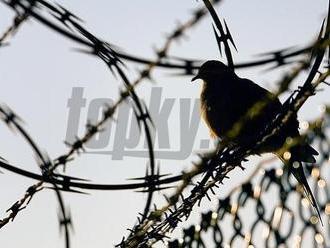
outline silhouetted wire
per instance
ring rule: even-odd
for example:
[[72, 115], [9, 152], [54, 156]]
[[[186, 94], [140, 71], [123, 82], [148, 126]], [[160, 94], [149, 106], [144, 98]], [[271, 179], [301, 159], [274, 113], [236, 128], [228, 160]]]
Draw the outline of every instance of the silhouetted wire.
[[[0, 159], [0, 167], [25, 176], [53, 184], [59, 200], [62, 216], [60, 223], [64, 225], [66, 236], [66, 245], [69, 246], [69, 232], [68, 225], [70, 221], [65, 210], [63, 200], [60, 195], [60, 191], [80, 192], [70, 188], [74, 187], [84, 189], [116, 189], [148, 188], [143, 192], [148, 192], [148, 198], [143, 215], [137, 226], [143, 225], [147, 217], [152, 200], [152, 195], [154, 191], [162, 189], [157, 187], [166, 183], [171, 183], [184, 179], [183, 182], [188, 181], [193, 177], [207, 170], [206, 176], [195, 187], [191, 196], [183, 199], [185, 209], [178, 211], [175, 204], [179, 197], [176, 194], [176, 200], [170, 199], [169, 205], [163, 212], [170, 210], [170, 214], [166, 218], [167, 224], [174, 229], [180, 220], [181, 215], [188, 217], [195, 202], [205, 197], [209, 198], [207, 191], [226, 178], [226, 174], [236, 166], [220, 167], [218, 157], [214, 160], [202, 158], [204, 167], [192, 172], [188, 172], [174, 177], [165, 177], [156, 172], [151, 139], [149, 128], [151, 119], [146, 108], [135, 93], [133, 88], [145, 78], [149, 78], [152, 69], [159, 66], [169, 68], [184, 69], [186, 75], [192, 74], [192, 70], [199, 68], [196, 61], [177, 58], [176, 60], [184, 62], [184, 65], [167, 62], [163, 62], [165, 58], [170, 58], [167, 53], [171, 41], [179, 38], [185, 30], [197, 23], [206, 12], [202, 9], [194, 12], [195, 16], [186, 25], [182, 25], [169, 36], [164, 48], [157, 51], [157, 61], [151, 61], [119, 53], [109, 43], [102, 41], [89, 32], [80, 25], [81, 20], [76, 16], [60, 5], [53, 5], [43, 0], [36, 0], [32, 1], [20, 0], [9, 1], [0, 0], [19, 13], [16, 17], [20, 16], [33, 17], [51, 29], [80, 44], [91, 48], [88, 52], [99, 57], [108, 65], [109, 69], [119, 75], [126, 87], [126, 91], [121, 92], [121, 97], [115, 105], [111, 106], [105, 111], [103, 120], [95, 125], [88, 123], [86, 135], [81, 139], [77, 139], [73, 144], [69, 144], [71, 148], [68, 154], [58, 157], [53, 163], [43, 154], [20, 124], [16, 124], [16, 115], [11, 111], [0, 109], [5, 121], [9, 124], [13, 124], [30, 145], [41, 161], [42, 175], [35, 174], [18, 168]], [[105, 185], [84, 183], [82, 179], [69, 177], [53, 173], [58, 165], [64, 165], [72, 159], [71, 155], [82, 150], [85, 143], [95, 134], [102, 131], [102, 126], [105, 121], [112, 117], [117, 106], [123, 102], [129, 95], [135, 104], [136, 115], [138, 123], [142, 123], [147, 137], [149, 149], [150, 168], [151, 174], [147, 173], [142, 183], [115, 185]], [[328, 39], [329, 17], [325, 33], [320, 40], [319, 46], [312, 46], [316, 55], [315, 63], [304, 85], [287, 101], [288, 107], [288, 112], [277, 118], [280, 122], [289, 115], [296, 112], [311, 95], [315, 94], [315, 89], [318, 84], [323, 83], [328, 74], [321, 74], [317, 84], [312, 86], [312, 82], [323, 60], [325, 48], [321, 46]], [[276, 61], [278, 67], [287, 63], [286, 58], [297, 56], [310, 51], [311, 47], [289, 52], [291, 50], [283, 50], [270, 53], [268, 59], [237, 65], [233, 63], [229, 46], [228, 39], [235, 46], [226, 23], [226, 34], [209, 1], [203, 0], [211, 12], [220, 36], [216, 33], [217, 40], [221, 49], [221, 43], [224, 43], [228, 64], [233, 67], [237, 68], [260, 65]], [[147, 65], [146, 69], [142, 71], [140, 76], [134, 83], [129, 81], [121, 67], [121, 59], [126, 59]], [[13, 209], [18, 212], [27, 206], [22, 206], [26, 200], [30, 201], [33, 195], [42, 189], [40, 182], [28, 188], [21, 205], [14, 204], [10, 210], [14, 213]], [[161, 240], [166, 236], [162, 232], [162, 227], [161, 223], [158, 228], [146, 232], [148, 239]], [[237, 156], [235, 163], [250, 153], [243, 150], [234, 150], [234, 155], [228, 154], [226, 149], [221, 161]], [[43, 16], [40, 12], [47, 10], [50, 14], [64, 25], [66, 29], [62, 28]], [[17, 27], [13, 25], [2, 37], [7, 38]], [[138, 229], [133, 229], [130, 238], [135, 239]], [[84, 38], [77, 36], [71, 28], [76, 29]], [[277, 130], [279, 128], [269, 127], [265, 132]], [[211, 184], [207, 181], [211, 178], [215, 181]], [[121, 245], [127, 244], [124, 239]], [[266, 135], [260, 142], [264, 142]], [[178, 193], [184, 190], [179, 188]], [[175, 209], [169, 209], [174, 205]], [[213, 166], [209, 165], [212, 160]], [[10, 114], [14, 114], [9, 119]], [[25, 18], [19, 25], [24, 22]]]
[[[11, 128], [16, 131], [22, 136], [32, 149], [35, 155], [36, 155], [36, 159], [42, 173], [43, 177], [50, 177], [48, 170], [51, 164], [51, 161], [46, 154], [42, 152], [38, 146], [19, 122], [20, 118], [11, 110], [7, 107], [8, 108], [0, 106], [0, 116], [3, 121]], [[29, 187], [29, 188], [24, 196], [20, 201], [16, 201], [7, 211], [11, 211], [10, 216], [0, 221], [0, 229], [5, 225], [11, 220], [13, 221], [16, 216], [19, 212], [25, 208], [32, 198], [35, 193], [41, 190], [40, 185], [39, 184]], [[66, 219], [66, 211], [63, 198], [55, 183], [51, 182], [53, 184], [60, 207], [61, 213], [64, 219]], [[67, 248], [71, 247], [70, 246], [70, 235], [67, 224], [64, 224], [65, 234], [65, 243]], [[27, 204], [24, 206], [25, 202]]]
[[[143, 122], [145, 127], [149, 149], [151, 173], [154, 174], [154, 163], [152, 146], [151, 142], [151, 138], [148, 127], [146, 123], [146, 119], [150, 117], [145, 115], [142, 111], [142, 107], [137, 96], [134, 92], [134, 89], [129, 87], [131, 86], [127, 78], [123, 72], [120, 68], [117, 63], [118, 60], [115, 59], [115, 55], [111, 54], [112, 51], [108, 44], [104, 43], [99, 40], [94, 36], [77, 23], [72, 21], [71, 17], [76, 17], [73, 15], [63, 7], [59, 6], [65, 13], [62, 13], [55, 7], [43, 1], [39, 1], [43, 4], [58, 14], [62, 14], [61, 21], [65, 24], [66, 21], [71, 21], [74, 26], [88, 39], [94, 44], [95, 53], [108, 64], [109, 68], [115, 67], [126, 85], [129, 89], [128, 93], [132, 95], [134, 102], [135, 102], [140, 113], [140, 116], [138, 116], [138, 120]], [[36, 14], [30, 6], [27, 10], [26, 6], [19, 1], [9, 2], [9, 5], [13, 7], [16, 10], [18, 4], [22, 8], [27, 12], [32, 12], [32, 16], [38, 17], [43, 23], [56, 29], [54, 25]], [[49, 169], [50, 175], [55, 168], [56, 170], [56, 166], [62, 163], [65, 165], [69, 158], [70, 154], [67, 156], [61, 156], [58, 164]], [[83, 140], [78, 140], [72, 145], [73, 149], [71, 151], [83, 149]], [[145, 210], [144, 219], [148, 212], [151, 201], [153, 190], [149, 189], [149, 195], [147, 203]], [[95, 134], [99, 130], [94, 127]], [[154, 185], [148, 185], [149, 188]], [[63, 34], [63, 30], [59, 31]], [[110, 57], [108, 53], [110, 49]], [[69, 35], [65, 32], [64, 30], [64, 34]], [[75, 39], [72, 35], [71, 38]], [[35, 7], [35, 1], [33, 5]], [[78, 41], [78, 39], [75, 40]]]
[[[174, 210], [169, 211], [167, 215], [162, 219], [164, 212], [158, 212], [158, 219], [153, 218], [156, 213], [150, 215], [150, 219], [143, 225], [134, 228], [127, 240], [123, 240], [118, 246], [123, 247], [140, 247], [148, 246], [152, 243], [165, 239], [167, 232], [175, 229], [183, 217], [188, 218], [192, 209], [193, 205], [205, 197], [209, 198], [206, 192], [216, 185], [219, 181], [221, 182], [225, 179], [228, 172], [234, 169], [238, 165], [231, 165], [240, 161], [251, 153], [252, 149], [250, 148], [229, 149], [219, 156], [220, 156], [219, 160], [214, 164], [214, 157], [210, 158], [213, 159], [210, 163], [204, 164], [209, 169], [215, 170], [216, 175], [213, 175], [214, 181], [208, 182], [208, 178], [212, 177], [208, 174], [204, 177], [202, 181], [198, 182], [191, 192], [192, 192], [190, 196], [183, 199], [181, 204], [179, 207], [175, 206], [176, 202], [169, 202], [169, 206], [173, 206]], [[217, 168], [217, 163], [222, 163], [226, 161], [227, 162], [227, 166]], [[293, 106], [295, 113], [301, 106], [296, 106], [293, 102]], [[263, 134], [260, 139], [259, 145], [266, 140], [262, 138], [266, 136]], [[168, 206], [164, 210], [170, 210]], [[288, 112], [287, 115], [291, 114], [294, 112]], [[172, 196], [174, 200], [176, 196]], [[272, 133], [274, 136], [276, 133]]]
[[9, 37], [14, 35], [22, 24], [27, 20], [28, 16], [27, 14], [17, 14], [14, 19], [12, 25], [8, 27], [5, 31], [0, 37], [0, 47], [2, 47], [8, 45], [8, 42], [6, 42], [9, 38]]
[[[263, 65], [275, 62], [279, 65], [288, 64], [287, 59], [308, 52], [311, 48], [309, 45], [308, 47], [291, 51], [287, 49], [282, 49], [278, 51], [262, 53], [269, 57], [267, 58], [255, 61], [240, 63], [234, 65], [235, 68], [245, 68]], [[181, 69], [184, 73], [180, 75], [191, 75], [193, 70], [200, 68], [200, 61], [190, 59], [175, 57], [165, 56], [162, 61], [157, 62], [156, 66], [171, 69]], [[32, 16], [45, 25], [57, 32], [83, 45], [93, 46], [85, 40], [74, 34], [71, 29], [67, 30], [64, 29], [47, 19], [37, 12], [32, 12], [31, 16]], [[54, 17], [68, 28], [68, 23], [73, 24], [77, 23], [75, 19], [69, 17], [68, 13], [72, 13], [64, 9], [64, 13], [57, 7], [43, 0], [34, 0], [45, 7], [51, 14]], [[183, 35], [184, 31], [198, 23], [207, 12], [203, 7], [193, 12], [193, 18], [177, 28], [173, 34], [173, 36], [179, 37]], [[116, 51], [117, 56], [120, 58], [137, 63], [148, 65], [153, 63], [154, 61], [132, 55], [122, 52]], [[3, 0], [0, 0], [16, 10], [18, 6], [22, 6], [15, 2]], [[214, 1], [215, 4], [221, 3], [221, 0]], [[165, 58], [170, 59], [166, 62], [163, 62]], [[174, 63], [170, 62], [174, 59]]]
[[[325, 73], [313, 84], [312, 82], [320, 66], [326, 51], [329, 45], [328, 43], [330, 27], [330, 5], [329, 7], [328, 20], [324, 35], [322, 35], [324, 28], [322, 24], [321, 34], [314, 48], [316, 49], [315, 61], [308, 77], [302, 87], [297, 90], [297, 94], [289, 97], [284, 106], [282, 113], [279, 113], [276, 117], [265, 129], [260, 135], [255, 145], [248, 147], [229, 149], [222, 154], [222, 148], [219, 153], [212, 157], [204, 166], [208, 166], [208, 171], [201, 181], [194, 187], [191, 194], [187, 198], [183, 198], [181, 206], [177, 208], [175, 205], [179, 198], [174, 195], [175, 201], [173, 202], [169, 201], [169, 206], [162, 208], [162, 212], [158, 213], [158, 217], [154, 218], [152, 214], [149, 220], [134, 227], [126, 240], [124, 238], [118, 246], [123, 247], [143, 247], [148, 246], [159, 241], [163, 241], [166, 237], [166, 233], [175, 229], [183, 217], [188, 218], [192, 209], [196, 202], [202, 200], [205, 196], [210, 199], [207, 193], [207, 191], [216, 185], [220, 180], [221, 184], [223, 180], [227, 176], [228, 172], [235, 168], [230, 161], [222, 160], [230, 149], [231, 150], [232, 162], [239, 164], [246, 157], [269, 138], [276, 134], [291, 116], [297, 112], [308, 98], [315, 94], [316, 87], [323, 82], [330, 75], [329, 70]], [[211, 177], [213, 177], [214, 182], [208, 182]], [[161, 218], [165, 213], [165, 219]], [[227, 166], [222, 166], [225, 162]], [[174, 210], [169, 209], [174, 206]], [[305, 64], [302, 69], [307, 67]], [[167, 215], [165, 211], [169, 211]], [[230, 62], [230, 58], [227, 58]], [[219, 161], [217, 158], [219, 155]]]
[[[297, 247], [301, 247], [303, 237], [307, 230], [312, 229], [315, 238], [314, 240], [315, 246], [328, 247], [327, 241], [319, 228], [316, 224], [318, 219], [311, 212], [307, 215], [302, 212], [307, 208], [308, 200], [302, 196], [302, 192], [297, 185], [292, 184], [288, 175], [284, 175], [282, 169], [269, 169], [265, 170], [260, 166], [248, 180], [233, 190], [225, 197], [219, 199], [216, 210], [204, 211], [201, 215], [199, 224], [185, 228], [182, 232], [182, 236], [169, 242], [167, 246], [172, 248], [176, 247], [180, 248], [191, 247], [199, 242], [210, 242], [210, 236], [205, 235], [211, 233], [211, 241], [217, 246], [224, 247], [229, 244], [231, 248], [236, 240], [240, 238], [245, 241], [246, 246], [259, 247], [260, 242], [264, 242], [263, 247], [270, 247], [269, 243], [273, 234], [274, 242], [271, 247], [278, 247], [282, 244]], [[330, 195], [328, 191], [328, 184], [322, 176], [322, 170], [326, 170], [329, 162], [328, 154], [319, 164], [307, 165], [308, 175], [311, 175], [315, 182], [315, 192], [319, 204], [322, 210], [328, 215], [330, 203]], [[326, 112], [324, 116], [314, 122], [316, 124], [309, 123], [311, 127], [308, 132], [312, 142], [320, 140], [319, 147], [320, 151], [324, 146], [324, 141], [327, 145], [324, 155], [330, 152], [330, 148], [329, 143], [326, 138], [326, 134], [330, 127], [329, 118], [330, 112]], [[266, 215], [266, 206], [262, 199], [270, 190], [270, 186], [274, 186], [280, 190], [278, 196], [278, 201], [273, 208], [267, 203], [268, 212], [271, 211], [272, 215]], [[292, 209], [293, 205], [288, 199], [294, 195], [301, 197], [297, 202], [300, 211], [295, 215]], [[325, 190], [325, 199], [319, 200], [319, 192], [317, 189]], [[261, 224], [264, 228], [264, 235], [260, 236], [260, 230], [255, 228]], [[229, 216], [233, 225], [227, 225], [224, 219]], [[289, 212], [290, 219], [283, 217], [285, 211]], [[253, 207], [247, 206], [247, 202], [254, 202]], [[291, 239], [296, 232], [299, 236], [294, 240]], [[251, 221], [252, 212], [256, 219]], [[242, 213], [248, 207], [248, 219], [246, 212]], [[289, 220], [291, 227], [286, 229]], [[260, 175], [256, 181], [257, 171]], [[234, 231], [230, 238], [230, 230]], [[300, 228], [294, 232], [294, 227]], [[298, 222], [303, 223], [300, 227]], [[247, 222], [252, 223], [248, 226]], [[328, 241], [330, 236], [328, 233]], [[328, 220], [327, 224], [329, 228]]]
[[229, 45], [229, 41], [231, 42], [233, 46], [237, 49], [234, 41], [231, 35], [227, 25], [225, 21], [226, 30], [226, 34], [225, 32], [221, 22], [213, 6], [209, 0], [203, 0], [203, 1], [211, 16], [215, 24], [215, 26], [213, 26], [214, 31], [218, 45], [220, 54], [222, 55], [222, 47], [221, 49], [222, 44], [224, 45], [226, 58], [227, 58], [227, 64], [229, 68], [234, 69], [234, 63], [231, 50]]
[[[42, 5], [43, 4], [56, 13], [61, 15], [60, 21], [66, 26], [66, 22], [70, 22], [90, 43], [83, 41], [79, 38], [75, 38], [74, 36], [67, 32], [58, 28], [57, 29], [59, 32], [91, 47], [93, 51], [92, 52], [103, 60], [108, 66], [111, 71], [114, 68], [123, 81], [125, 85], [129, 90], [125, 96], [126, 97], [131, 96], [138, 112], [138, 121], [143, 124], [146, 135], [149, 153], [151, 173], [153, 176], [155, 167], [153, 149], [149, 127], [147, 121], [150, 117], [146, 115], [142, 105], [139, 98], [135, 93], [133, 88], [124, 72], [119, 65], [120, 61], [109, 44], [100, 40], [85, 29], [73, 19], [77, 19], [78, 18], [61, 6], [56, 7], [41, 0]], [[46, 19], [36, 13], [34, 8], [29, 7], [29, 10], [22, 2], [24, 1], [16, 1], [15, 3], [11, 2], [7, 3], [16, 10], [18, 5], [21, 9], [22, 8], [32, 16], [41, 21], [48, 26], [56, 29], [56, 25], [54, 25]], [[83, 150], [84, 142], [88, 142], [88, 139], [84, 140], [78, 140], [73, 144], [71, 146], [72, 148], [67, 156], [60, 156], [61, 160], [56, 160], [66, 165], [71, 154], [76, 151]], [[53, 166], [50, 171], [55, 170], [59, 163]], [[152, 193], [150, 190], [149, 196], [151, 202]], [[94, 129], [96, 134], [99, 130], [98, 129]], [[145, 212], [147, 212], [149, 208], [147, 206]]]

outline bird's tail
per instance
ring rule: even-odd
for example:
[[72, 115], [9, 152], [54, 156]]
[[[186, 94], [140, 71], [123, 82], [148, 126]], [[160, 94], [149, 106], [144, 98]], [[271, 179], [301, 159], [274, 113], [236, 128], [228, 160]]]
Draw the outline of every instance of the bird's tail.
[[316, 161], [314, 157], [315, 156], [319, 154], [317, 151], [308, 144], [304, 143], [300, 144], [298, 144], [294, 146], [290, 149], [291, 155], [291, 160], [294, 161], [300, 161], [310, 163], [315, 163]]
[[289, 166], [289, 170], [294, 176], [298, 182], [300, 184], [303, 186], [306, 196], [317, 213], [321, 223], [323, 226], [323, 224], [319, 208], [317, 202], [309, 185], [307, 180], [303, 169], [302, 162], [298, 161], [290, 160], [295, 162], [290, 162]]

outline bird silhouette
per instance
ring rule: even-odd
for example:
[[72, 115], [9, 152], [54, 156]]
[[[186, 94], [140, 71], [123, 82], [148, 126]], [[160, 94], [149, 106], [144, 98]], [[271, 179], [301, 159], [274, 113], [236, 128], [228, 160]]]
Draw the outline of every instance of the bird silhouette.
[[[219, 61], [212, 60], [206, 62], [199, 68], [199, 72], [192, 80], [203, 79], [203, 86], [201, 94], [201, 112], [202, 116], [210, 130], [211, 136], [219, 138], [229, 144], [238, 145], [244, 147], [248, 147], [256, 143], [265, 129], [276, 117], [283, 110], [283, 106], [279, 100], [275, 95], [248, 79], [241, 78], [229, 67]], [[280, 150], [285, 144], [288, 138], [296, 139], [300, 139], [299, 124], [295, 113], [285, 123], [275, 135], [271, 136], [261, 145], [256, 147], [255, 154], [270, 153], [275, 153], [284, 163], [289, 172], [292, 173], [299, 183], [303, 186], [305, 193], [321, 220], [320, 213], [314, 196], [309, 186], [303, 169], [302, 162], [307, 162], [312, 163], [316, 162], [314, 156], [319, 153], [304, 141], [298, 143], [290, 147], [288, 151], [289, 156], [285, 158]], [[263, 104], [263, 108], [258, 108], [259, 104]]]

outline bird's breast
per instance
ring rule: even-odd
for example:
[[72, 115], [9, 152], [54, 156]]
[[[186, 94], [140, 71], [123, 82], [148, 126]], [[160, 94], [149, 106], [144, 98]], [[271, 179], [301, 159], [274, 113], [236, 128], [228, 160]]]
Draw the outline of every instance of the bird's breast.
[[231, 127], [231, 118], [229, 114], [230, 112], [230, 95], [228, 92], [210, 88], [204, 85], [200, 96], [201, 102], [201, 115], [210, 130], [212, 136], [216, 136], [222, 139], [227, 130]]

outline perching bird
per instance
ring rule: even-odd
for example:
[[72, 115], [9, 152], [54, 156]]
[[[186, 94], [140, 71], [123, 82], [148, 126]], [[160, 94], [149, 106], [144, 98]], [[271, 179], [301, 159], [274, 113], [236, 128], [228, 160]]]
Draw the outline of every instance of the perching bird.
[[[248, 146], [256, 143], [258, 137], [283, 109], [281, 102], [270, 92], [256, 84], [250, 80], [241, 78], [231, 69], [220, 61], [211, 60], [204, 63], [200, 68], [198, 73], [192, 80], [203, 79], [203, 88], [201, 94], [201, 110], [202, 116], [210, 130], [211, 136], [215, 136], [232, 144], [236, 144], [240, 146]], [[285, 159], [280, 155], [279, 151], [289, 138], [295, 139], [301, 137], [298, 130], [299, 124], [296, 115], [293, 115], [278, 132], [277, 134], [271, 137], [260, 147], [255, 152], [256, 154], [267, 153], [269, 152], [277, 154], [280, 158], [287, 165], [289, 170], [303, 187], [308, 198], [320, 217], [320, 213], [315, 199], [309, 186], [302, 166], [302, 162], [307, 162], [312, 163], [316, 162], [314, 156], [319, 154], [310, 145], [304, 142], [300, 142], [290, 148], [288, 153], [290, 156]], [[259, 111], [258, 106], [263, 103], [266, 105]], [[241, 127], [239, 123], [242, 123]]]

